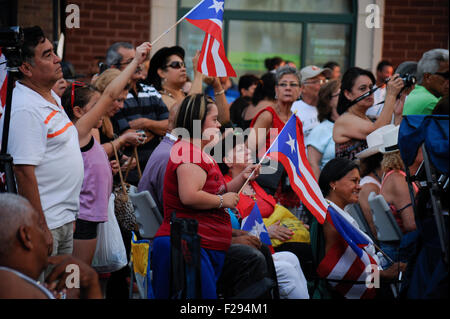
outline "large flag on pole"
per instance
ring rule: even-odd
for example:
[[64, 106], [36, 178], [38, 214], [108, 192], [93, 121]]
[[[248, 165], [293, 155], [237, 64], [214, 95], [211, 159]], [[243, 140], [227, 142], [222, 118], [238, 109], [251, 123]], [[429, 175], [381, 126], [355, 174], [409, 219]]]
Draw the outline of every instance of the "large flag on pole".
[[370, 265], [377, 266], [377, 262], [367, 251], [374, 250], [370, 253], [375, 254], [372, 240], [351, 222], [351, 217], [336, 205], [325, 200], [314, 176], [306, 156], [302, 125], [301, 121], [293, 114], [270, 147], [266, 154], [283, 164], [289, 177], [291, 186], [311, 213], [315, 216], [319, 223], [323, 224], [325, 220], [333, 226], [340, 236], [335, 244], [327, 253], [319, 265], [318, 274], [323, 278], [327, 278], [338, 291], [347, 298], [368, 298], [373, 296], [374, 289], [367, 286], [365, 280], [372, 274]]
[[304, 144], [302, 124], [295, 114], [293, 114], [268, 150], [266, 154], [283, 165], [287, 172], [292, 188], [300, 198], [308, 209], [322, 225], [325, 220], [328, 206], [316, 181], [312, 170], [307, 159]]
[[226, 76], [236, 77], [236, 73], [227, 59], [222, 38], [222, 31], [224, 7], [224, 0], [203, 0], [186, 15], [184, 19], [206, 32], [197, 68], [201, 73], [209, 76], [220, 77], [228, 77]]
[[7, 82], [7, 67], [5, 55], [2, 53], [2, 49], [0, 46], [0, 118], [3, 111], [2, 108], [5, 106], [6, 102]]

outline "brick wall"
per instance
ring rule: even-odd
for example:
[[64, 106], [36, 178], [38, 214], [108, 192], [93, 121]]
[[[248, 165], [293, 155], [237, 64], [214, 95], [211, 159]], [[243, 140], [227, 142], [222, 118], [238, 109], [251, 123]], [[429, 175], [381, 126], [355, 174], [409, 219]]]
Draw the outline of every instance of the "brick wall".
[[38, 25], [42, 28], [47, 37], [51, 40], [53, 40], [53, 0], [17, 0], [17, 23], [22, 27], [29, 27], [33, 26]]
[[436, 48], [449, 48], [448, 19], [449, 0], [385, 0], [385, 10], [383, 48], [383, 59], [388, 59], [395, 67], [403, 61], [418, 61], [424, 52]]
[[65, 34], [66, 38], [64, 59], [70, 62], [74, 65], [76, 72], [80, 74], [91, 75], [98, 71], [97, 64], [105, 56], [107, 48], [115, 42], [124, 41], [129, 42], [136, 46], [145, 41], [149, 41], [150, 21], [150, 0], [135, 0], [126, 2], [122, 0], [71, 0], [66, 3], [73, 3], [78, 5], [80, 9], [80, 28], [66, 29]]

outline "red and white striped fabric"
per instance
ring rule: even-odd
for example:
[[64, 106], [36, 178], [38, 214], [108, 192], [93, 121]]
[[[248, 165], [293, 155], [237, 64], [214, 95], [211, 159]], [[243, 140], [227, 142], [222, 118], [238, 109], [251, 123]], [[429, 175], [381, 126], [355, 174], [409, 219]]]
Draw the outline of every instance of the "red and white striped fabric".
[[[6, 59], [3, 53], [2, 54], [2, 49], [0, 46], [0, 108], [4, 107], [6, 103], [7, 82], [7, 70]], [[2, 113], [2, 109], [0, 109], [0, 118]]]
[[236, 77], [236, 73], [227, 59], [222, 38], [222, 30], [224, 7], [224, 0], [203, 0], [188, 13], [185, 17], [187, 21], [206, 32], [197, 68], [201, 73], [209, 76], [220, 77], [228, 77], [226, 76]]
[[373, 298], [376, 292], [374, 287], [369, 287], [367, 284], [372, 282], [373, 275], [373, 270], [378, 268], [377, 261], [368, 252], [375, 253], [372, 240], [358, 228], [353, 225], [348, 214], [333, 203], [330, 203], [326, 220], [336, 229], [340, 236], [337, 239], [336, 243], [331, 247], [322, 260], [317, 268], [317, 272], [319, 276], [328, 280], [330, 285], [339, 293], [348, 299], [366, 299]]
[[206, 34], [203, 44], [197, 68], [201, 73], [209, 76], [220, 77], [225, 77], [230, 76], [235, 77], [236, 73], [227, 59], [224, 47], [222, 43], [215, 39], [209, 34]]
[[282, 163], [289, 177], [292, 189], [293, 189], [308, 209], [322, 225], [325, 220], [328, 205], [323, 196], [315, 178], [306, 156], [303, 134], [302, 123], [294, 113], [283, 128], [276, 139], [267, 152], [267, 156]]

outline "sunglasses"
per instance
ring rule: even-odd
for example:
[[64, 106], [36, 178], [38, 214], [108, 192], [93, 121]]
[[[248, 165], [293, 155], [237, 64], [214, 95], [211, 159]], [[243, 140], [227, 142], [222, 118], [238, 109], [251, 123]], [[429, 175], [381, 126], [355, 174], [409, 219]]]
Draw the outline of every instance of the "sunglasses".
[[78, 81], [73, 81], [71, 85], [71, 106], [72, 110], [74, 108], [75, 92], [76, 87], [85, 87], [87, 86], [86, 83]]
[[185, 67], [185, 63], [181, 61], [182, 62], [178, 61], [174, 61], [172, 62], [165, 66], [167, 67], [165, 68], [170, 67], [174, 69], [179, 69]]

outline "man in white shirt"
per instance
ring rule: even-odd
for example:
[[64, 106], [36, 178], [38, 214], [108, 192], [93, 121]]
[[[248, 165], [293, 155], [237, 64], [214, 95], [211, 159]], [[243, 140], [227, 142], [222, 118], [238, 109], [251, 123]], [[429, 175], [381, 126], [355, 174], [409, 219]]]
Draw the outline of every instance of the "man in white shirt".
[[331, 70], [327, 68], [323, 69], [313, 65], [311, 65], [301, 69], [300, 71], [302, 80], [302, 93], [301, 100], [294, 102], [290, 111], [294, 112], [301, 121], [303, 125], [304, 138], [306, 139], [313, 128], [319, 124], [317, 107], [318, 101], [318, 94], [321, 86], [327, 82], [327, 77], [331, 75]]
[[78, 139], [78, 133], [62, 108], [60, 99], [52, 90], [53, 85], [62, 77], [61, 60], [55, 55], [52, 44], [45, 36], [39, 26], [24, 29], [24, 43], [22, 47], [23, 64], [19, 68], [19, 78], [13, 91], [8, 146], [8, 151], [13, 158], [14, 170], [19, 194], [27, 198], [39, 215], [39, 223], [42, 228], [53, 255], [71, 254], [73, 245], [73, 224], [79, 211], [79, 197], [84, 174], [84, 169]]
[[392, 64], [388, 61], [384, 60], [379, 62], [377, 66], [376, 77], [376, 85], [378, 88], [374, 93], [374, 105], [365, 112], [368, 117], [376, 120], [383, 109], [386, 92], [386, 80], [392, 76], [394, 71]]

